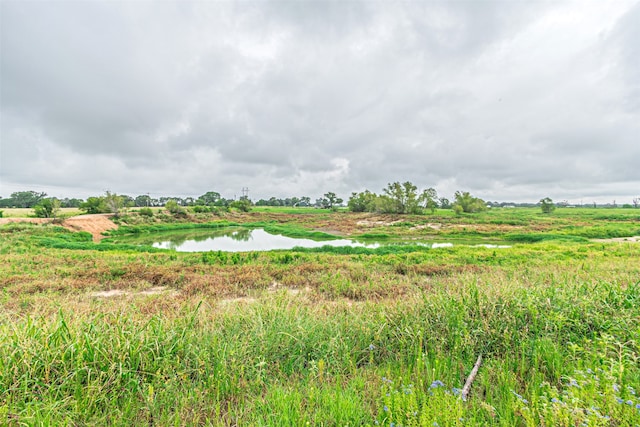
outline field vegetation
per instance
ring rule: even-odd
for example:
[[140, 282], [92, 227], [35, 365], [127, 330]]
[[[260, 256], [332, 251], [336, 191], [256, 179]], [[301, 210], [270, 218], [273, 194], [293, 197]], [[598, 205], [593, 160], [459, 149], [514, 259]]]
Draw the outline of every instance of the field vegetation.
[[[592, 240], [640, 236], [640, 214], [634, 209], [558, 209], [545, 215], [538, 209], [492, 209], [470, 215], [441, 209], [427, 215], [388, 215], [261, 207], [250, 212], [198, 212], [188, 209], [179, 215], [154, 209], [149, 216], [129, 210], [118, 217], [119, 228], [97, 244], [90, 234], [51, 224], [10, 223], [0, 227], [0, 425], [232, 425], [539, 426], [638, 426], [640, 417], [640, 243]], [[197, 232], [229, 225], [257, 227], [292, 236], [384, 238], [391, 244], [377, 249], [341, 248], [235, 253], [181, 253], [121, 242], [122, 236], [181, 230]], [[414, 244], [430, 241], [508, 242], [509, 248], [464, 245], [435, 249]], [[461, 388], [480, 354], [483, 360], [467, 399], [461, 399]]]

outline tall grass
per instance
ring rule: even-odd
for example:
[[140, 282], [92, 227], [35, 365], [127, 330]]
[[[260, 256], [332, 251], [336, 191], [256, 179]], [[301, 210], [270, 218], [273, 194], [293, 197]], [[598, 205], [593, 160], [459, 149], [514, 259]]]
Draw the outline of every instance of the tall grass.
[[[11, 225], [0, 228], [0, 425], [415, 425], [575, 426], [579, 425], [640, 426], [640, 272], [638, 244], [589, 243], [581, 239], [557, 239], [516, 245], [508, 249], [457, 247], [434, 250], [422, 246], [393, 245], [383, 249], [342, 248], [238, 254], [138, 253], [113, 245], [90, 243], [90, 236], [49, 226]], [[484, 360], [467, 401], [460, 399], [459, 392], [479, 353]], [[93, 291], [112, 289], [125, 292], [112, 300], [94, 296]], [[157, 286], [165, 287], [164, 293], [147, 295], [142, 292]], [[92, 250], [105, 245], [111, 251]]]

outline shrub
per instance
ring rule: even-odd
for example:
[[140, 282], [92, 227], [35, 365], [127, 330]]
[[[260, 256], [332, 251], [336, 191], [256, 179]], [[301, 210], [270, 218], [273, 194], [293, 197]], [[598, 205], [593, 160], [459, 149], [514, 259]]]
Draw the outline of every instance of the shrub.
[[147, 217], [153, 217], [153, 211], [151, 208], [147, 207], [144, 207], [139, 210], [139, 215]]

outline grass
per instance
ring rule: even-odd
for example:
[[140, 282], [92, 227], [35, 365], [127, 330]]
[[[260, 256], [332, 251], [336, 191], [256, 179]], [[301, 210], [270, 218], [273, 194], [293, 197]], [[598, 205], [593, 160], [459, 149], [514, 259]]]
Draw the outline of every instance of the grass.
[[[20, 218], [35, 217], [34, 209], [30, 208], [1, 208], [4, 218]], [[60, 216], [65, 217], [80, 215], [83, 212], [76, 208], [60, 208]]]
[[[135, 252], [132, 247], [91, 243], [88, 234], [72, 233], [59, 227], [15, 224], [0, 227], [0, 421], [8, 425], [436, 425], [554, 426], [597, 425], [635, 426], [640, 424], [640, 245], [628, 243], [594, 243], [561, 230], [583, 231], [592, 228], [632, 230], [633, 216], [595, 218], [587, 212], [549, 218], [515, 209], [476, 217], [438, 217], [443, 225], [496, 237], [504, 227], [534, 236], [507, 249], [457, 246], [435, 250], [413, 245], [395, 245], [386, 250], [304, 250], [229, 254], [215, 253]], [[284, 227], [289, 230], [352, 229], [362, 235], [364, 226], [354, 225], [366, 217], [339, 213], [295, 216], [289, 214], [257, 213], [223, 218], [232, 223]], [[414, 225], [435, 222], [433, 217], [410, 217], [406, 226], [373, 224], [371, 232], [383, 232], [395, 238], [425, 233]], [[458, 394], [479, 353], [485, 358], [466, 402]], [[92, 297], [95, 291], [123, 290], [119, 298]], [[535, 233], [552, 232], [564, 238], [538, 239]], [[527, 226], [502, 224], [517, 219], [531, 219]], [[68, 247], [41, 246], [50, 241], [69, 243]], [[158, 294], [143, 293], [160, 285], [166, 290]]]

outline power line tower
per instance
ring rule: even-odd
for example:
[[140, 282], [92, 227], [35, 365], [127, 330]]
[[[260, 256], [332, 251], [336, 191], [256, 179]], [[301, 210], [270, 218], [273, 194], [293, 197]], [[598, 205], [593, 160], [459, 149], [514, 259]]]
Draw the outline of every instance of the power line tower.
[[247, 187], [243, 187], [242, 190], [242, 199], [248, 199], [249, 188]]

